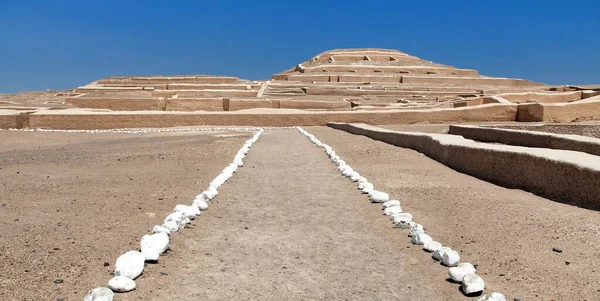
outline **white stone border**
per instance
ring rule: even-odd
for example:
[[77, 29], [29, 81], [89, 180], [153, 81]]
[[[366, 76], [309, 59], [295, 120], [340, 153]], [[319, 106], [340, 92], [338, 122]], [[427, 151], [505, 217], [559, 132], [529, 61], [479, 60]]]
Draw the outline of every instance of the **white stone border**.
[[242, 147], [237, 153], [232, 162], [212, 181], [207, 189], [195, 197], [191, 205], [176, 205], [172, 213], [167, 216], [162, 225], [155, 225], [152, 229], [152, 234], [145, 235], [141, 238], [140, 245], [140, 251], [134, 250], [129, 251], [117, 258], [115, 266], [114, 277], [108, 281], [108, 288], [104, 287], [98, 287], [92, 290], [84, 297], [84, 301], [112, 301], [114, 296], [114, 292], [128, 292], [134, 290], [136, 285], [134, 280], [142, 274], [145, 262], [154, 262], [159, 259], [160, 255], [168, 249], [169, 241], [169, 235], [182, 229], [204, 211], [208, 209], [208, 202], [213, 199], [218, 195], [218, 190], [225, 182], [231, 178], [238, 168], [243, 166], [243, 160], [249, 151], [251, 146], [256, 142], [264, 131], [262, 128], [256, 128], [258, 131], [253, 137], [246, 141]]
[[[476, 275], [476, 271], [474, 266], [467, 262], [460, 263], [460, 256], [458, 252], [433, 240], [429, 235], [425, 234], [424, 227], [420, 224], [413, 221], [413, 216], [409, 213], [402, 211], [400, 200], [391, 200], [387, 193], [375, 189], [374, 185], [343, 161], [329, 145], [323, 143], [314, 136], [298, 126], [297, 130], [305, 136], [314, 144], [319, 148], [323, 148], [328, 156], [342, 174], [354, 182], [358, 182], [358, 188], [364, 194], [368, 194], [370, 200], [374, 203], [381, 203], [383, 208], [384, 215], [389, 216], [397, 227], [403, 229], [409, 229], [409, 235], [413, 244], [418, 245], [423, 245], [423, 250], [432, 253], [433, 258], [449, 268], [448, 273], [450, 279], [454, 282], [461, 283], [462, 292], [466, 295], [481, 293], [484, 291], [484, 283], [482, 278]], [[481, 301], [507, 301], [502, 294], [494, 292], [480, 297], [474, 300]]]

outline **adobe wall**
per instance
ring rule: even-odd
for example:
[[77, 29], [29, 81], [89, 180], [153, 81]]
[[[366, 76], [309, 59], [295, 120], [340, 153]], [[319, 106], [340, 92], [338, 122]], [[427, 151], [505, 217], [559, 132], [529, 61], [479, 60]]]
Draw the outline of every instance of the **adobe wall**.
[[0, 110], [0, 128], [2, 129], [17, 128], [21, 128], [25, 125], [26, 113], [18, 110]]
[[497, 78], [475, 77], [446, 77], [424, 76], [402, 76], [402, 83], [419, 84], [441, 84], [464, 85], [491, 85], [514, 86], [539, 86], [544, 84], [535, 83], [527, 80], [506, 78]]
[[223, 98], [167, 98], [165, 101], [166, 104], [165, 109], [167, 111], [223, 111], [224, 107]]
[[299, 100], [293, 100], [278, 100], [278, 108], [287, 109], [301, 109], [324, 110], [329, 110], [344, 109], [348, 110], [351, 109], [351, 103], [346, 101], [333, 101]]
[[362, 72], [402, 73], [428, 74], [450, 74], [470, 76], [478, 76], [478, 70], [448, 68], [424, 66], [397, 66], [375, 65], [343, 65], [323, 64], [325, 65], [311, 66], [305, 67], [305, 72], [322, 72], [326, 71], [331, 72], [351, 72], [355, 71]]
[[76, 97], [67, 97], [65, 103], [68, 105], [75, 107], [82, 108], [103, 109], [107, 109], [115, 111], [131, 111], [154, 110], [163, 110], [164, 101], [162, 101], [157, 98], [98, 98]]
[[518, 130], [472, 126], [458, 125], [450, 125], [448, 134], [464, 136], [464, 138], [481, 141], [490, 142], [495, 142], [504, 144], [533, 147], [544, 148], [578, 151], [588, 153], [593, 155], [600, 156], [600, 139], [596, 138], [559, 134], [546, 133]]
[[330, 127], [365, 136], [401, 147], [410, 148], [420, 152], [456, 170], [505, 187], [523, 189], [551, 199], [586, 208], [600, 210], [600, 157], [584, 153], [561, 150], [553, 150], [480, 143], [454, 135], [417, 133], [413, 132], [398, 132], [361, 124], [351, 124], [329, 123]]
[[498, 95], [512, 102], [519, 103], [527, 102], [548, 103], [564, 103], [579, 100], [582, 98], [582, 91], [573, 91], [575, 92], [553, 93], [541, 93], [537, 92], [521, 93], [506, 93]]
[[600, 120], [600, 99], [590, 98], [583, 100], [567, 103], [539, 104], [519, 104], [517, 117], [517, 121], [524, 122], [548, 122], [563, 123]]
[[[118, 112], [83, 110], [40, 111], [29, 115], [30, 127], [35, 128], [60, 129], [100, 129], [123, 128], [191, 126], [197, 125], [266, 126], [296, 126], [325, 125], [329, 122], [355, 122], [377, 124], [445, 123], [492, 122], [514, 121], [518, 106], [512, 105], [496, 104], [465, 108], [453, 108], [418, 110], [360, 111], [325, 111], [321, 112], [279, 109], [262, 109], [246, 111], [228, 112], [192, 112], [126, 111]], [[234, 108], [248, 105], [240, 103], [234, 103]]]
[[501, 128], [518, 130], [544, 132], [558, 134], [565, 134], [587, 136], [589, 137], [600, 138], [600, 123], [596, 124], [586, 124], [572, 123], [570, 124], [537, 124], [529, 125], [531, 124], [513, 125], [502, 125], [492, 126], [495, 128]]

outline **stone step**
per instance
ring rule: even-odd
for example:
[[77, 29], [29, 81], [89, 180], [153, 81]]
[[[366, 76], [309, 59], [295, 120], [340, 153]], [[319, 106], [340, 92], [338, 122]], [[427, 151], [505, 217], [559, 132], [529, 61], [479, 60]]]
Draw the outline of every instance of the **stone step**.
[[325, 65], [309, 66], [305, 67], [304, 73], [325, 72], [345, 72], [368, 73], [373, 73], [377, 72], [386, 73], [415, 74], [441, 74], [454, 75], [477, 76], [479, 71], [475, 70], [450, 68], [444, 68], [433, 66], [395, 66], [379, 65], [381, 66], [373, 65], [349, 65], [327, 64], [323, 64]]
[[234, 83], [240, 81], [237, 77], [215, 76], [175, 76], [171, 77], [157, 76], [153, 76], [151, 77], [117, 77], [101, 79], [96, 83], [101, 84], [125, 83], [141, 85], [142, 86], [146, 84], [163, 84], [186, 83], [196, 83], [200, 84], [217, 83]]
[[196, 84], [178, 83], [173, 84], [168, 84], [166, 88], [168, 90], [251, 90], [260, 88], [260, 84]]
[[92, 93], [115, 92], [122, 92], [143, 91], [153, 91], [156, 89], [152, 86], [147, 87], [139, 86], [124, 86], [120, 87], [100, 86], [85, 86], [74, 89], [74, 92], [83, 93]]
[[533, 82], [528, 80], [508, 78], [479, 77], [447, 77], [425, 76], [402, 76], [402, 83], [436, 84], [459, 85], [468, 85], [472, 86], [483, 85], [493, 85], [516, 86], [542, 86], [543, 84]]
[[152, 93], [154, 97], [171, 97], [175, 95], [180, 98], [188, 98], [211, 97], [256, 97], [258, 93], [258, 90], [232, 90], [208, 89], [206, 90], [156, 90]]

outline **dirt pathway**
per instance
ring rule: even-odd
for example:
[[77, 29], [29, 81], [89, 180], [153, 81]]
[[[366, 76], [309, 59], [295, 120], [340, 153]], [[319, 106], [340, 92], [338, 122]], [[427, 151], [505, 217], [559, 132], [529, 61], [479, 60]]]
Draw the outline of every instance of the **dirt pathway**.
[[187, 229], [173, 236], [172, 250], [161, 263], [147, 268], [163, 272], [142, 277], [137, 281], [139, 290], [118, 296], [119, 300], [392, 300], [468, 300], [459, 293], [457, 285], [445, 282], [447, 269], [435, 263], [417, 247], [412, 246], [405, 233], [392, 227], [377, 205], [370, 204], [351, 182], [341, 176], [323, 153], [295, 130], [266, 131], [250, 152], [245, 164], [232, 179], [223, 186], [218, 197], [195, 223], [193, 229]]

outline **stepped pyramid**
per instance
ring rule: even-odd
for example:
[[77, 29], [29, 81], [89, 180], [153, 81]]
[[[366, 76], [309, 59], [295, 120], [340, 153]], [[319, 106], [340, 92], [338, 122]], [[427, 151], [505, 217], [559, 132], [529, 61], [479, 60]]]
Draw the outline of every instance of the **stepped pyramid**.
[[74, 90], [66, 101], [67, 106], [116, 110], [203, 111], [233, 111], [258, 108], [321, 110], [370, 110], [446, 108], [464, 105], [498, 102], [488, 97], [503, 93], [548, 92], [552, 88], [543, 84], [520, 79], [489, 77], [480, 75], [477, 70], [457, 68], [428, 61], [396, 50], [363, 48], [359, 49], [337, 49], [324, 52], [283, 72], [273, 75], [271, 81], [253, 81], [225, 76], [138, 76], [105, 78]]
[[432, 62], [395, 50], [365, 48], [363, 49], [337, 49], [324, 52], [292, 68], [272, 76], [273, 81], [269, 85], [264, 95], [325, 99], [343, 99], [360, 108], [383, 107], [421, 108], [426, 107], [451, 107], [452, 103], [470, 98], [512, 92], [535, 91], [546, 91], [550, 88], [542, 84], [520, 79], [487, 77], [479, 75], [477, 70], [457, 68]]

